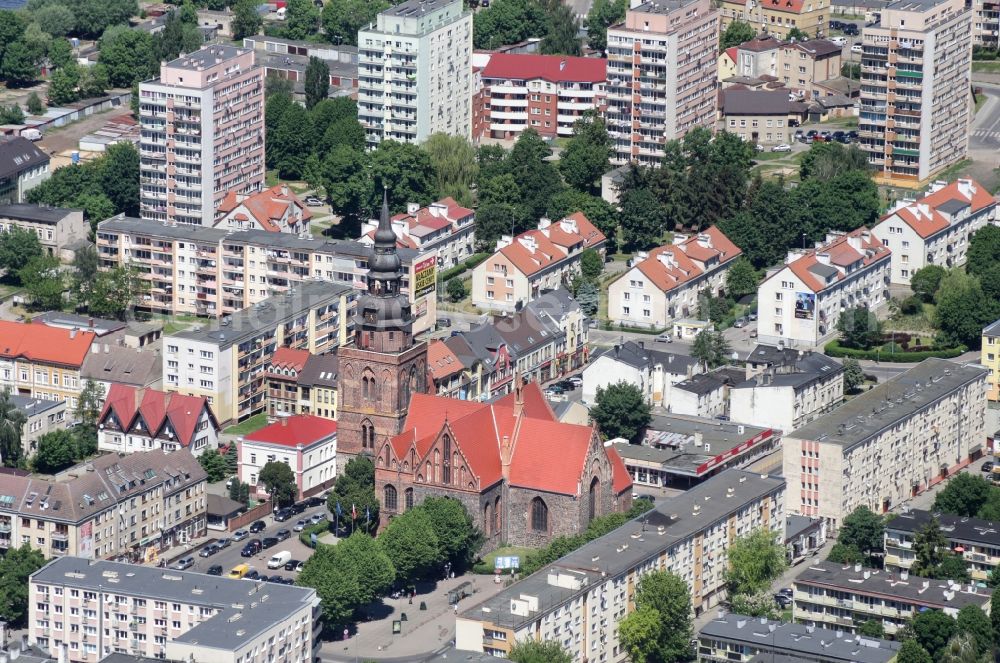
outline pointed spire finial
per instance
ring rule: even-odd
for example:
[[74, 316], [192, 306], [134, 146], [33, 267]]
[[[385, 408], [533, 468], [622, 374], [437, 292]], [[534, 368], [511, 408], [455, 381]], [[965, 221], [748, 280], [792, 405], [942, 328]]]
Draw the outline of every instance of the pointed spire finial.
[[383, 187], [383, 199], [380, 217], [377, 229], [374, 238], [376, 246], [381, 246], [386, 249], [394, 249], [396, 242], [396, 236], [392, 228], [391, 220], [389, 212], [387, 188]]

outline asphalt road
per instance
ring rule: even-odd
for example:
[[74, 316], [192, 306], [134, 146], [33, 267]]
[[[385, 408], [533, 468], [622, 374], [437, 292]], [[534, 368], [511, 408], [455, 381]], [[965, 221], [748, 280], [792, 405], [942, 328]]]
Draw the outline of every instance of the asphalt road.
[[[292, 531], [290, 538], [249, 558], [241, 557], [240, 552], [246, 540], [233, 543], [212, 556], [205, 558], [198, 556], [202, 546], [186, 554], [194, 557], [196, 563], [189, 571], [205, 573], [212, 565], [222, 565], [224, 576], [236, 565], [246, 563], [250, 565], [262, 575], [280, 575], [284, 577], [294, 578], [297, 573], [283, 569], [273, 570], [267, 569], [267, 562], [275, 553], [288, 550], [294, 559], [305, 561], [312, 553], [312, 549], [304, 545], [299, 541], [297, 532]], [[263, 532], [250, 535], [250, 538], [258, 538], [262, 540], [266, 537], [273, 537], [278, 530], [285, 529], [291, 531], [297, 520], [307, 519], [314, 514], [321, 513], [331, 516], [325, 506], [308, 509], [302, 514], [295, 516], [284, 522], [275, 522], [272, 515], [264, 519], [267, 526]], [[226, 533], [221, 532], [214, 539], [222, 538]]]
[[970, 130], [970, 140], [969, 147], [971, 156], [975, 159], [992, 163], [997, 161], [997, 152], [1000, 148], [1000, 87], [977, 83], [987, 96], [987, 100], [975, 117]]

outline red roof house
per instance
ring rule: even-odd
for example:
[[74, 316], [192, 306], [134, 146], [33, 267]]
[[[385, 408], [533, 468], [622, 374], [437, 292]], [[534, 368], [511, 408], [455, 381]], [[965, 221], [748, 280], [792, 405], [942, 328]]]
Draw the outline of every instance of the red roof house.
[[258, 480], [263, 469], [269, 462], [285, 462], [291, 469], [296, 483], [298, 499], [319, 493], [332, 485], [336, 477], [337, 422], [330, 419], [307, 414], [280, 417], [276, 422], [245, 436], [238, 444], [239, 470], [240, 480], [250, 484], [255, 493], [262, 498], [267, 496], [266, 488]]
[[185, 448], [196, 455], [217, 449], [220, 426], [206, 398], [147, 388], [140, 388], [115, 383], [111, 385], [98, 421], [99, 427], [98, 446], [100, 450], [127, 453], [159, 448], [168, 451]]
[[271, 232], [300, 233], [308, 231], [308, 223], [311, 218], [311, 211], [286, 185], [281, 184], [250, 195], [229, 191], [219, 206], [214, 226], [242, 230], [259, 229]]

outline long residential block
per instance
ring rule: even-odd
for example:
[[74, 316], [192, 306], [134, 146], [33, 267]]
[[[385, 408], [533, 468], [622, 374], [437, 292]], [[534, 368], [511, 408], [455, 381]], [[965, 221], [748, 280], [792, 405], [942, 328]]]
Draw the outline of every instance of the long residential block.
[[31, 576], [29, 590], [29, 640], [61, 661], [95, 663], [111, 653], [197, 663], [308, 663], [318, 656], [320, 603], [314, 589], [211, 576], [189, 572], [72, 557], [55, 559]]
[[980, 455], [985, 447], [986, 369], [973, 365], [963, 365], [940, 359], [928, 359], [868, 391], [783, 438], [784, 475], [788, 483], [790, 512], [823, 518], [834, 528], [858, 506], [866, 506], [876, 513], [884, 513], [958, 471]]
[[886, 522], [885, 547], [885, 569], [898, 571], [910, 569], [916, 558], [915, 541], [920, 531], [936, 520], [951, 550], [962, 557], [967, 562], [969, 573], [974, 581], [985, 581], [993, 570], [1000, 566], [1000, 523], [982, 519], [916, 509], [909, 509]]

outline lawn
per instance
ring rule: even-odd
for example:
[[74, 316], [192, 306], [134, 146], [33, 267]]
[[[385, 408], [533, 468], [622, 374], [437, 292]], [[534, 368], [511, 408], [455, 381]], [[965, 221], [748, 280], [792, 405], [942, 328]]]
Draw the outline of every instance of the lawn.
[[262, 412], [247, 419], [239, 423], [225, 429], [224, 433], [232, 435], [245, 435], [254, 432], [267, 425], [267, 414]]
[[972, 61], [972, 71], [980, 73], [1000, 73], [1000, 60], [993, 61]]
[[766, 151], [762, 152], [757, 152], [754, 157], [754, 161], [770, 161], [785, 158], [789, 158], [793, 156], [790, 152], [777, 152]]
[[886, 331], [893, 331], [927, 333], [935, 333], [936, 329], [933, 323], [935, 312], [935, 305], [930, 303], [924, 303], [922, 313], [908, 315], [898, 314], [885, 321], [883, 326]]
[[533, 552], [534, 549], [523, 547], [517, 547], [511, 546], [497, 549], [482, 558], [482, 565], [486, 565], [490, 570], [491, 575], [495, 566], [495, 558], [499, 556], [518, 556], [523, 563], [528, 553]]

